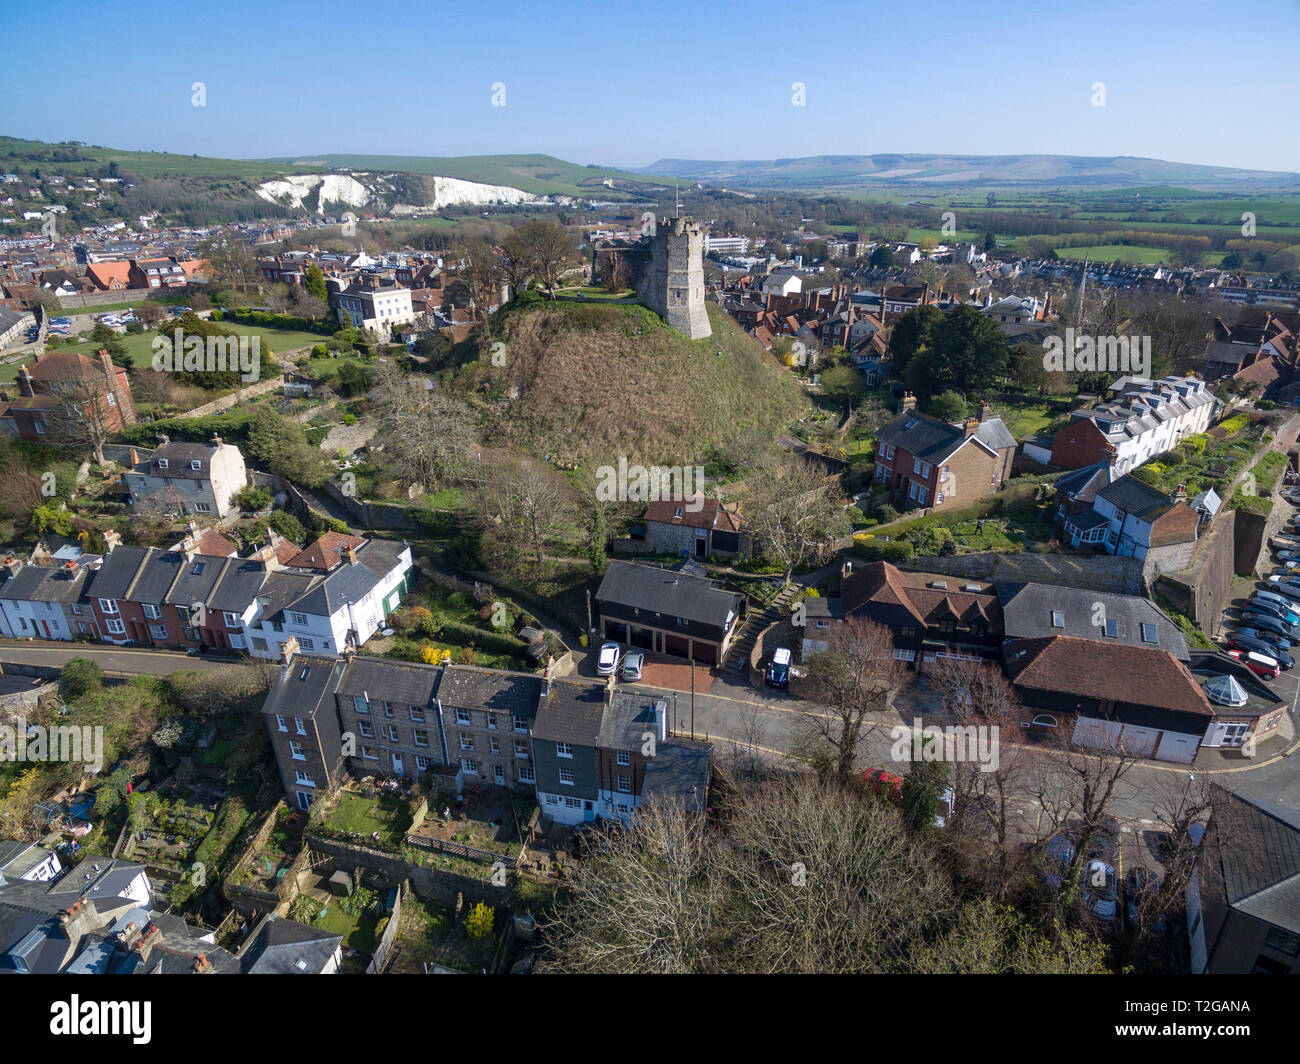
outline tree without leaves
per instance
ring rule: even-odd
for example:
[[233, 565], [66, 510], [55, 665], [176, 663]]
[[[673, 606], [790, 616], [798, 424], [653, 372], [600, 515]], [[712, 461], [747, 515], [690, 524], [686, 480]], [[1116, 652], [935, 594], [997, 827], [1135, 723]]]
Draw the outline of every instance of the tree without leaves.
[[862, 618], [851, 617], [829, 631], [826, 649], [805, 660], [811, 697], [817, 707], [803, 715], [800, 728], [801, 748], [818, 760], [823, 760], [827, 774], [843, 782], [853, 777], [861, 742], [880, 723], [871, 719], [886, 714], [893, 696], [907, 680], [907, 665], [895, 658], [892, 634], [887, 627]]
[[784, 580], [788, 582], [794, 569], [827, 553], [830, 544], [847, 530], [847, 519], [839, 505], [838, 486], [815, 462], [796, 456], [783, 455], [765, 465], [758, 480], [761, 484], [746, 509], [757, 553], [780, 562], [785, 571]]
[[118, 427], [121, 407], [114, 389], [100, 381], [82, 380], [60, 382], [56, 395], [58, 404], [50, 436], [53, 442], [83, 453], [89, 452], [97, 464], [104, 464], [103, 446]]
[[572, 500], [568, 486], [559, 475], [533, 461], [523, 460], [493, 467], [482, 485], [474, 493], [475, 507], [480, 525], [485, 532], [496, 534], [517, 550], [531, 552], [536, 563], [542, 565], [546, 545], [559, 539], [571, 516]]
[[405, 485], [419, 484], [428, 489], [443, 486], [460, 479], [471, 471], [470, 454], [475, 445], [475, 423], [473, 413], [465, 403], [439, 389], [427, 390], [425, 377], [405, 375], [393, 364], [380, 364], [368, 395], [375, 420], [379, 439], [395, 442], [385, 449], [385, 456]]

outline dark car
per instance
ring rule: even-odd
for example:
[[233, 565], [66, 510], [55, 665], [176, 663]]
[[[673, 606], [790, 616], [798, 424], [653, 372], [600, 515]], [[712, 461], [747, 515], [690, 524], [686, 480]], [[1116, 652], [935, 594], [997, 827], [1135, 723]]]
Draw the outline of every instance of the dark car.
[[782, 647], [775, 650], [767, 671], [766, 681], [768, 686], [776, 688], [785, 688], [788, 684], [789, 676], [792, 659], [792, 652], [787, 648]]
[[1242, 627], [1249, 627], [1285, 638], [1289, 638], [1291, 634], [1291, 628], [1276, 618], [1268, 614], [1249, 612], [1244, 613], [1241, 622]]
[[1231, 648], [1253, 651], [1274, 658], [1284, 670], [1294, 668], [1294, 661], [1291, 656], [1264, 641], [1245, 634], [1239, 631], [1233, 634], [1228, 641]]
[[1247, 604], [1248, 609], [1264, 609], [1276, 616], [1285, 623], [1293, 626], [1300, 625], [1300, 614], [1293, 609], [1291, 603], [1272, 592], [1257, 591], [1253, 593]]
[[1237, 629], [1238, 634], [1259, 640], [1279, 650], [1286, 651], [1293, 645], [1290, 639], [1264, 630], [1247, 626], [1243, 626]]
[[1279, 633], [1289, 635], [1294, 626], [1278, 614], [1276, 610], [1265, 603], [1251, 602], [1242, 610], [1242, 624], [1254, 625], [1257, 619], [1272, 621], [1276, 624], [1281, 626]]

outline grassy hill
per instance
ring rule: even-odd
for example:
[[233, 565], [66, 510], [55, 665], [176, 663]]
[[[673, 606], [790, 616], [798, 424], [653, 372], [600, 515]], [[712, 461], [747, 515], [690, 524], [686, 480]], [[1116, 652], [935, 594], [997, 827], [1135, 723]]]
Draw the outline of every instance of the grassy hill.
[[1079, 188], [1154, 186], [1165, 188], [1174, 185], [1198, 189], [1236, 188], [1255, 192], [1264, 187], [1292, 191], [1300, 188], [1300, 175], [1286, 173], [1181, 163], [1134, 157], [1091, 157], [1025, 154], [998, 156], [924, 154], [882, 154], [869, 156], [835, 155], [783, 159], [734, 161], [663, 159], [654, 163], [644, 171], [733, 187], [779, 189], [819, 188], [828, 191], [900, 187], [917, 190], [945, 186], [1055, 186]]
[[810, 404], [791, 374], [715, 307], [708, 307], [714, 336], [694, 342], [670, 328], [654, 313], [638, 306], [560, 302], [505, 311], [506, 365], [496, 369], [487, 358], [461, 368], [448, 385], [476, 396], [499, 447], [555, 457], [561, 462], [587, 466], [616, 465], [619, 457], [648, 466], [704, 465], [721, 450], [752, 438], [770, 442]]
[[[603, 167], [579, 165], [542, 154], [440, 157], [332, 153], [305, 158], [287, 158], [267, 162], [370, 171], [389, 171], [433, 175], [483, 183], [508, 186], [539, 195], [601, 196], [613, 198], [610, 193], [643, 190], [673, 185], [674, 179], [635, 174]], [[607, 180], [613, 182], [613, 189], [602, 184]]]
[[320, 172], [322, 166], [293, 166], [256, 160], [239, 160], [68, 144], [55, 144], [0, 136], [0, 168], [17, 164], [48, 166], [50, 172], [62, 175], [95, 173], [116, 162], [122, 170], [139, 177], [192, 176], [268, 179], [287, 173]]

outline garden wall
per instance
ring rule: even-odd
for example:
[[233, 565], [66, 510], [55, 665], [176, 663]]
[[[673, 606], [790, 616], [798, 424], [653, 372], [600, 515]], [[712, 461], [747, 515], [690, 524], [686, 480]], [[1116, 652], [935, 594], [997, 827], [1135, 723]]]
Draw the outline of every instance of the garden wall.
[[1231, 585], [1236, 569], [1235, 561], [1237, 557], [1235, 529], [1242, 516], [1253, 516], [1237, 510], [1235, 522], [1230, 514], [1221, 514], [1200, 537], [1193, 560], [1187, 568], [1157, 574], [1153, 589], [1169, 602], [1170, 606], [1189, 618], [1205, 631], [1212, 631], [1220, 614], [1229, 602]]

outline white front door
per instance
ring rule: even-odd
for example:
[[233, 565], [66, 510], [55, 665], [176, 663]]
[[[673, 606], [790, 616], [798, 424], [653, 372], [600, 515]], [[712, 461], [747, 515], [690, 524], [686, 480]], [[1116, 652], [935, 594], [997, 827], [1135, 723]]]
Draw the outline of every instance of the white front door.
[[403, 762], [401, 756], [395, 753], [392, 756], [392, 760], [393, 772], [398, 775], [403, 775]]

